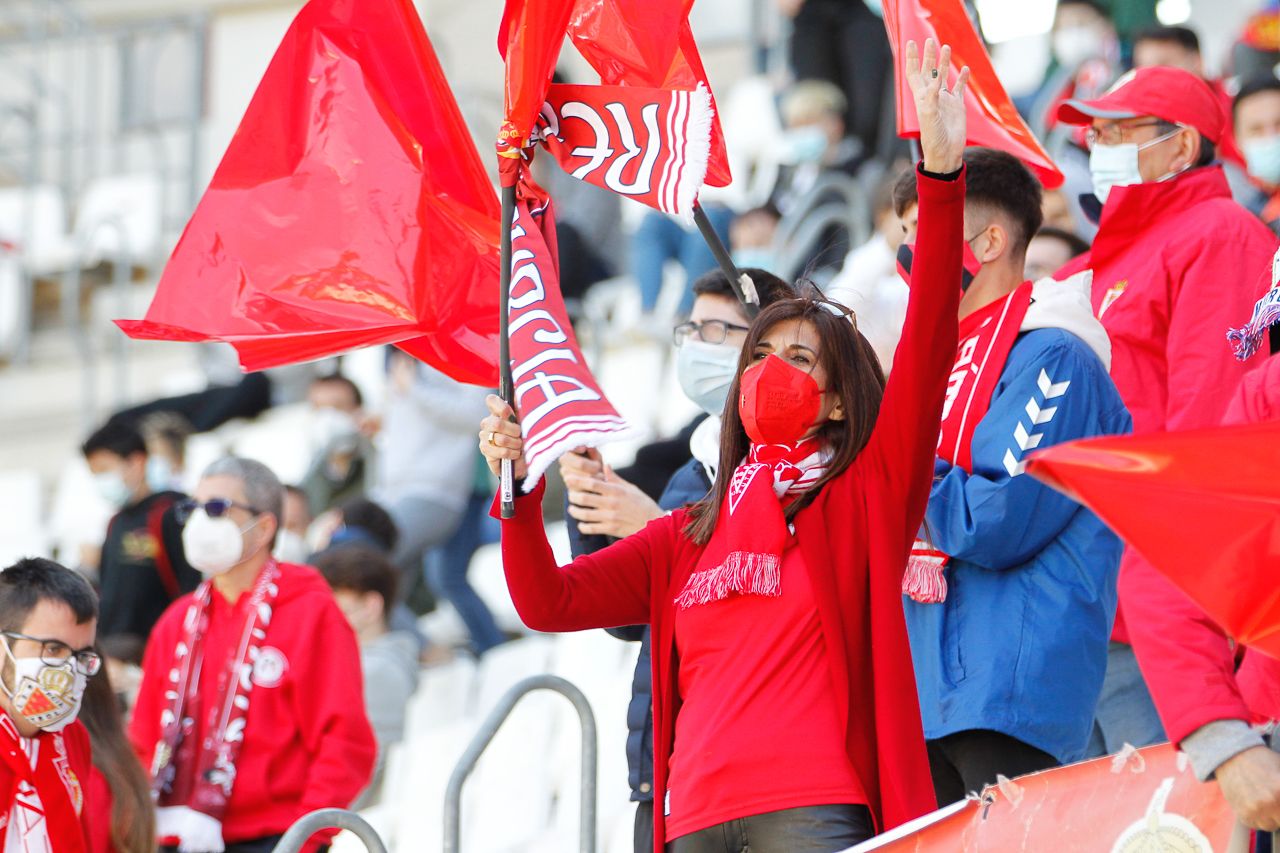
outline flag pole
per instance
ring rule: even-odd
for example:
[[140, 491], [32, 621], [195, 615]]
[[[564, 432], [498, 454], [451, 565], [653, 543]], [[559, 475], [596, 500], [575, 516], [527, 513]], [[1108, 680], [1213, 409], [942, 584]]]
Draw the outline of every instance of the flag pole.
[[[500, 260], [499, 343], [500, 381], [499, 396], [515, 410], [515, 406], [510, 351], [509, 326], [509, 300], [512, 271], [512, 233], [516, 195], [516, 186], [501, 186]], [[501, 518], [508, 519], [514, 518], [514, 468], [512, 460], [505, 459], [501, 461], [500, 476], [500, 490]]]
[[739, 271], [699, 202], [695, 202], [693, 211], [695, 223], [721, 269], [728, 279], [735, 294], [743, 306], [748, 317], [754, 318], [760, 311], [759, 299], [754, 286], [749, 277]]

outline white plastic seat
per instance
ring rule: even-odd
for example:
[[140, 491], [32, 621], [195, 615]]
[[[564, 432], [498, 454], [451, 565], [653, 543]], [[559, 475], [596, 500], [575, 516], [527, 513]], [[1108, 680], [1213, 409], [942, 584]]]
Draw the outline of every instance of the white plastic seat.
[[28, 187], [12, 187], [0, 189], [0, 240], [14, 245], [28, 274], [40, 276], [63, 272], [74, 262], [75, 252], [74, 241], [68, 231], [66, 206], [61, 193], [55, 185], [39, 184]]
[[74, 233], [77, 245], [83, 253], [83, 261], [87, 267], [120, 258], [123, 246], [131, 265], [149, 267], [158, 258], [162, 242], [162, 222], [163, 190], [159, 175], [152, 173], [134, 173], [96, 178], [89, 182], [78, 202]]

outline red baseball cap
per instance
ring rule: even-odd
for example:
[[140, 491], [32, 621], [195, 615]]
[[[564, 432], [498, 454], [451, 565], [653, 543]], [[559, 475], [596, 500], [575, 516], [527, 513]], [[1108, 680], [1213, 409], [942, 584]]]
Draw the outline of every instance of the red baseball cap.
[[1127, 119], [1147, 115], [1195, 129], [1216, 145], [1220, 140], [1225, 128], [1225, 114], [1221, 103], [1207, 83], [1195, 75], [1182, 69], [1162, 66], [1152, 66], [1129, 71], [1118, 79], [1102, 97], [1090, 101], [1068, 100], [1059, 106], [1057, 116], [1060, 121], [1072, 125], [1089, 125], [1095, 118], [1110, 119]]

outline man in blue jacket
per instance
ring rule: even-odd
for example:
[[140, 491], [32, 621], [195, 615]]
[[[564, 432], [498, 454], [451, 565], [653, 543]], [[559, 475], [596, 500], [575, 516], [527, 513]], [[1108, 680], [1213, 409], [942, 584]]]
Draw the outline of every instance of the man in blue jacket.
[[[1064, 282], [1023, 280], [1024, 250], [1040, 224], [1041, 187], [1025, 166], [1012, 156], [989, 149], [971, 149], [965, 154], [967, 189], [965, 223], [971, 278], [960, 307], [960, 344], [945, 403], [935, 475], [925, 522], [904, 578], [904, 604], [934, 785], [941, 806], [997, 781], [1083, 758], [1106, 666], [1108, 640], [1115, 614], [1121, 542], [1093, 513], [1023, 473], [1028, 453], [1035, 449], [1090, 436], [1128, 432], [1132, 422], [1109, 376], [1110, 348], [1107, 336], [1090, 309], [1088, 272]], [[896, 192], [899, 214], [909, 226], [914, 204], [914, 175], [903, 179]]]

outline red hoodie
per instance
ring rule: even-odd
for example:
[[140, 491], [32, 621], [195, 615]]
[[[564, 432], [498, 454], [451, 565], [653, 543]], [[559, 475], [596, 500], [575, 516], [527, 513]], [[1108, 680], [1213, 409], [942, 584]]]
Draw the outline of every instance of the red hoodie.
[[[1093, 271], [1093, 308], [1111, 338], [1113, 357], [1111, 375], [1133, 419], [1134, 435], [1217, 425], [1247, 368], [1234, 358], [1225, 340], [1226, 331], [1250, 316], [1264, 285], [1258, 276], [1270, 265], [1277, 238], [1247, 210], [1233, 201], [1221, 166], [1194, 169], [1169, 181], [1115, 187], [1105, 204], [1092, 250], [1054, 274], [1060, 280], [1085, 268]], [[1131, 548], [1126, 549], [1120, 569], [1120, 601], [1113, 638], [1128, 643], [1135, 630], [1158, 630], [1151, 626], [1137, 626], [1130, 611], [1134, 599], [1145, 595], [1145, 583], [1130, 577], [1136, 571], [1143, 579], [1155, 571]], [[1156, 661], [1140, 660], [1145, 677], [1151, 681]]]
[[[919, 225], [912, 291], [903, 336], [870, 442], [847, 470], [831, 481], [794, 520], [795, 536], [810, 573], [847, 754], [880, 832], [936, 808], [902, 606], [901, 582], [910, 547], [922, 520], [929, 493], [947, 375], [954, 359], [963, 239], [964, 180], [940, 181], [918, 175]], [[523, 620], [534, 630], [561, 631], [649, 623], [652, 629], [655, 802], [662, 803], [680, 703], [675, 635], [675, 596], [683, 589], [704, 550], [683, 534], [688, 514], [678, 510], [605, 549], [558, 568], [547, 540], [540, 511], [541, 488], [518, 499], [515, 518], [503, 522], [503, 563], [513, 600]], [[655, 808], [655, 853], [664, 851], [665, 821], [662, 808]], [[787, 769], [801, 779], [804, 767]]]
[[[243, 744], [238, 754], [236, 779], [223, 823], [224, 841], [231, 843], [280, 834], [308, 812], [325, 807], [347, 808], [371, 779], [377, 745], [364, 709], [361, 667], [356, 638], [322, 577], [310, 567], [281, 563], [278, 593], [262, 649], [274, 666], [262, 678], [255, 672]], [[128, 731], [144, 767], [150, 768], [160, 732], [160, 715], [168, 704], [163, 693], [191, 595], [179, 599], [163, 614], [149, 638], [143, 664], [143, 679]], [[201, 689], [206, 690], [234, 649], [226, 639], [238, 636], [247, 592], [234, 607], [215, 591]]]

